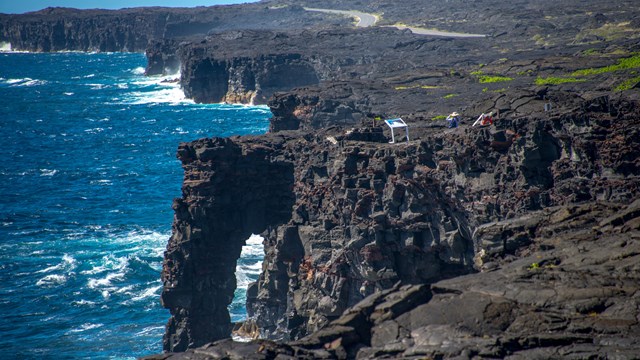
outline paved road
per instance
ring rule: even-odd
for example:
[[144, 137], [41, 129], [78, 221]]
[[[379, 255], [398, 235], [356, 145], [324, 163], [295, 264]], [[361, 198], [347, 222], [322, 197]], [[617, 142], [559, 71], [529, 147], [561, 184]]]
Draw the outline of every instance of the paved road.
[[[379, 18], [375, 15], [358, 11], [351, 11], [315, 8], [305, 8], [305, 10], [319, 12], [343, 15], [357, 19], [356, 27], [369, 27], [373, 26], [378, 22]], [[461, 38], [475, 38], [486, 37], [486, 35], [480, 34], [474, 34], [450, 32], [406, 26], [394, 25], [390, 25], [387, 27], [394, 27], [398, 29], [408, 29], [414, 33], [414, 34], [430, 36], [450, 37]]]
[[310, 11], [329, 13], [335, 14], [339, 14], [354, 18], [358, 21], [356, 25], [358, 27], [369, 27], [375, 25], [378, 20], [378, 17], [372, 14], [356, 11], [334, 10], [330, 9], [308, 8], [304, 8], [305, 10]]
[[468, 38], [474, 38], [487, 37], [483, 34], [475, 34], [463, 33], [451, 32], [436, 30], [421, 28], [399, 25], [392, 25], [388, 27], [394, 27], [398, 29], [408, 29], [415, 34], [422, 35], [436, 36], [445, 37]]

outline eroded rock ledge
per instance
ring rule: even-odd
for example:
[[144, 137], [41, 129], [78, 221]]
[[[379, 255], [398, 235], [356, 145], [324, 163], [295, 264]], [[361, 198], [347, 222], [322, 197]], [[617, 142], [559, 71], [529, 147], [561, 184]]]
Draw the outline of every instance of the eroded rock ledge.
[[387, 144], [381, 127], [371, 128], [363, 124], [350, 132], [338, 127], [312, 133], [297, 131], [228, 139], [203, 139], [181, 145], [178, 154], [185, 170], [182, 198], [175, 201], [174, 232], [165, 254], [163, 304], [172, 311], [165, 338], [165, 351], [182, 351], [230, 336], [230, 324], [226, 309], [235, 291], [234, 270], [241, 246], [252, 232], [265, 235], [265, 259], [260, 280], [249, 290], [248, 311], [266, 337], [297, 341], [279, 344], [262, 341], [246, 345], [224, 342], [181, 355], [166, 354], [162, 357], [191, 357], [272, 358], [276, 356], [343, 358], [446, 356], [551, 356], [596, 354], [600, 351], [621, 351], [628, 355], [637, 350], [637, 270], [638, 204], [628, 206], [640, 193], [640, 149], [636, 141], [640, 120], [636, 103], [602, 98], [582, 103], [575, 111], [548, 118], [537, 117], [502, 119], [495, 129], [459, 128], [449, 132], [437, 127], [418, 127], [417, 139], [405, 144]]

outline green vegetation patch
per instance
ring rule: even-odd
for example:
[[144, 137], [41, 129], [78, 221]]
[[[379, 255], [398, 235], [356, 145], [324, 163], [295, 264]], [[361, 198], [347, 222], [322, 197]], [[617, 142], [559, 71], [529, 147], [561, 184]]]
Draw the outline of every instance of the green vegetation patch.
[[482, 83], [491, 83], [504, 82], [511, 81], [514, 79], [510, 77], [500, 76], [481, 75], [480, 77], [479, 75], [479, 82]]
[[619, 86], [617, 86], [615, 90], [619, 91], [623, 91], [632, 89], [633, 88], [639, 83], [640, 83], [640, 76], [623, 81]]
[[574, 71], [570, 76], [584, 76], [595, 75], [612, 72], [630, 69], [636, 68], [640, 68], [640, 54], [634, 54], [636, 55], [626, 58], [620, 59], [616, 64], [607, 66], [606, 67], [585, 69]]
[[578, 79], [574, 77], [567, 78], [559, 77], [549, 77], [545, 78], [539, 77], [535, 80], [535, 84], [539, 86], [546, 85], [558, 85], [568, 83], [570, 83], [583, 82], [587, 80], [583, 79]]
[[459, 96], [459, 94], [451, 93], [452, 94], [448, 94], [443, 97], [445, 99], [449, 99], [454, 97]]
[[444, 120], [448, 117], [444, 115], [438, 115], [436, 116], [431, 119], [433, 121]]

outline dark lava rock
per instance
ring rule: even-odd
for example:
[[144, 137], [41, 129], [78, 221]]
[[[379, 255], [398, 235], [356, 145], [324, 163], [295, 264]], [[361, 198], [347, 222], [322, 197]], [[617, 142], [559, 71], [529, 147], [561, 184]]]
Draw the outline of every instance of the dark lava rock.
[[239, 5], [185, 8], [164, 8], [160, 7], [132, 8], [117, 10], [82, 10], [67, 8], [49, 8], [39, 11], [16, 15], [0, 14], [0, 42], [9, 42], [14, 50], [41, 52], [60, 51], [140, 52], [146, 50], [149, 42], [164, 39], [182, 39], [225, 31], [244, 29], [280, 29], [325, 27], [342, 23], [342, 19], [335, 19], [316, 13], [304, 11], [300, 6], [270, 6], [267, 2]]
[[[638, 134], [640, 117], [635, 103], [610, 103], [606, 112], [581, 110], [556, 117], [501, 119], [496, 129], [463, 126], [455, 130], [424, 129], [419, 140], [398, 144], [362, 141], [340, 128], [312, 133], [286, 131], [257, 137], [200, 140], [181, 145], [178, 154], [185, 170], [182, 199], [176, 199], [174, 229], [165, 258], [163, 303], [172, 313], [165, 339], [165, 350], [179, 351], [229, 336], [230, 326], [227, 308], [235, 289], [233, 272], [242, 245], [252, 232], [265, 235], [265, 263], [249, 311], [265, 338], [300, 340], [286, 345], [315, 351], [311, 357], [448, 356], [465, 353], [499, 357], [542, 348], [565, 351], [569, 344], [594, 344], [594, 333], [616, 333], [602, 340], [635, 335], [633, 322], [621, 327], [589, 322], [589, 314], [602, 312], [618, 293], [622, 310], [635, 292], [624, 290], [635, 272], [619, 272], [620, 283], [603, 276], [610, 264], [594, 259], [596, 248], [626, 239], [626, 246], [633, 246], [633, 236], [616, 234], [635, 230], [637, 203], [623, 212], [619, 211], [640, 195]], [[352, 308], [369, 295], [386, 303], [364, 316]], [[382, 291], [398, 284], [434, 284], [417, 286], [418, 301], [403, 288], [401, 296]], [[595, 301], [591, 290], [573, 299], [570, 295], [579, 289], [597, 289], [596, 283], [609, 288]], [[510, 144], [496, 149], [494, 140], [506, 131], [512, 132]], [[579, 350], [586, 353], [609, 349], [600, 345]], [[602, 252], [608, 260], [622, 255]], [[557, 290], [563, 286], [569, 287], [565, 296]], [[620, 114], [620, 104], [630, 113]], [[584, 315], [574, 321], [574, 312]], [[378, 132], [361, 128], [360, 133]]]

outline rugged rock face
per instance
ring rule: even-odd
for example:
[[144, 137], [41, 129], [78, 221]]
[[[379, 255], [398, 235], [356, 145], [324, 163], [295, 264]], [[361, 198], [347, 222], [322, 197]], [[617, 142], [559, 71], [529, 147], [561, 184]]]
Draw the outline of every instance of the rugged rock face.
[[[364, 78], [367, 87], [379, 80], [409, 69], [413, 66], [401, 59], [407, 53], [398, 51], [398, 47], [424, 47], [430, 45], [434, 47], [448, 47], [448, 43], [413, 35], [386, 28], [360, 30], [343, 29], [337, 30], [311, 30], [300, 32], [278, 31], [233, 31], [208, 36], [204, 41], [181, 44], [177, 51], [181, 64], [181, 83], [186, 95], [199, 102], [213, 103], [222, 101], [247, 103], [252, 97], [255, 103], [265, 104], [274, 92], [290, 90], [301, 87], [313, 88], [321, 83], [333, 84], [339, 82], [362, 84]], [[437, 55], [427, 52], [411, 52], [413, 62], [426, 64], [435, 59]]]
[[438, 282], [430, 286], [420, 285], [397, 286], [371, 295], [321, 330], [299, 341], [282, 344], [261, 340], [246, 344], [224, 340], [184, 354], [164, 354], [161, 359], [262, 359], [285, 358], [315, 359], [434, 358], [506, 358], [511, 359], [556, 358], [580, 359], [589, 358], [610, 358], [633, 359], [640, 352], [638, 310], [638, 256], [640, 248], [640, 199], [629, 205], [601, 202], [549, 208], [522, 217], [483, 226], [477, 239], [479, 249], [493, 241], [485, 234], [500, 232], [506, 234], [498, 243], [526, 237], [532, 242], [527, 246], [520, 242], [518, 257], [500, 255], [490, 270]]
[[253, 104], [263, 104], [277, 91], [282, 91], [301, 86], [319, 84], [318, 76], [310, 62], [299, 54], [273, 55], [263, 56], [259, 59], [243, 58], [235, 58], [230, 60], [211, 58], [202, 58], [189, 51], [183, 58], [181, 70], [181, 81], [186, 96], [191, 98], [198, 102], [214, 103], [221, 102]]
[[[571, 204], [597, 201], [627, 204], [639, 197], [640, 150], [634, 142], [640, 123], [635, 103], [602, 98], [583, 103], [580, 111], [555, 117], [502, 119], [495, 129], [462, 127], [450, 132], [429, 126], [417, 130], [418, 139], [404, 144], [386, 144], [382, 129], [364, 127], [345, 133], [338, 129], [312, 133], [282, 132], [261, 137], [203, 140], [180, 146], [179, 155], [185, 168], [184, 197], [176, 202], [176, 218], [165, 261], [163, 303], [172, 313], [165, 339], [165, 350], [178, 351], [229, 336], [229, 319], [226, 309], [234, 290], [232, 273], [244, 239], [252, 232], [264, 231], [266, 256], [260, 281], [251, 288], [248, 311], [266, 337], [296, 339], [311, 334], [295, 347], [328, 342], [323, 328], [335, 335], [335, 324], [361, 329], [338, 319], [352, 313], [349, 309], [370, 294], [376, 301], [390, 301], [394, 297], [380, 292], [397, 284], [422, 284], [407, 301], [404, 288], [399, 296], [403, 313], [420, 303], [436, 306], [431, 298], [440, 299], [427, 284], [462, 274], [499, 269], [511, 271], [506, 264], [536, 247], [538, 243], [555, 232], [541, 226], [566, 210], [570, 214], [595, 211], [588, 224], [624, 206], [608, 205], [592, 208]], [[415, 342], [387, 351], [397, 355], [421, 345], [431, 345], [431, 336], [446, 323], [444, 330], [471, 335], [485, 330], [460, 328], [458, 324], [427, 320], [413, 327], [406, 325], [413, 317], [409, 314], [402, 326], [374, 321], [354, 340], [352, 330], [339, 329], [334, 350], [353, 355], [363, 346], [375, 349], [358, 356], [376, 356], [392, 338], [402, 343], [409, 337]], [[520, 300], [517, 294], [501, 300], [488, 299], [476, 306], [496, 306], [496, 315]], [[509, 327], [525, 307], [508, 319], [498, 319], [490, 335]], [[501, 341], [496, 357], [509, 353], [510, 345]], [[565, 205], [555, 210], [530, 215], [532, 211]], [[257, 176], [239, 176], [249, 169]], [[343, 357], [339, 353], [330, 351], [328, 357]], [[566, 228], [573, 234], [578, 225]], [[548, 226], [566, 226], [560, 221]], [[459, 349], [469, 349], [469, 342]]]
[[41, 52], [60, 51], [141, 52], [146, 50], [149, 42], [164, 39], [183, 39], [195, 36], [201, 38], [207, 34], [240, 29], [255, 29], [268, 30], [272, 29], [309, 28], [332, 26], [344, 21], [306, 11], [299, 6], [274, 6], [267, 2], [240, 5], [187, 8], [131, 8], [119, 10], [81, 10], [66, 8], [49, 8], [36, 12], [17, 15], [0, 14], [0, 42], [10, 42], [13, 50]]
[[147, 58], [147, 65], [145, 71], [145, 75], [163, 75], [176, 74], [180, 69], [181, 62], [177, 54], [177, 49], [179, 48], [179, 44], [178, 40], [172, 39], [164, 39], [166, 40], [151, 41], [144, 52]]
[[236, 285], [234, 271], [244, 242], [251, 234], [263, 232], [267, 225], [285, 223], [291, 215], [289, 210], [294, 200], [291, 190], [293, 185], [292, 164], [284, 158], [271, 158], [273, 149], [278, 147], [276, 140], [266, 144], [264, 140], [257, 139], [254, 147], [247, 147], [231, 139], [211, 139], [189, 144], [180, 144], [179, 157], [185, 169], [185, 181], [182, 189], [184, 198], [175, 200], [173, 206], [175, 213], [172, 236], [166, 251], [162, 277], [165, 287], [161, 299], [163, 305], [171, 310], [172, 317], [167, 325], [167, 334], [164, 340], [164, 349], [176, 351], [202, 345], [208, 341], [227, 337], [231, 329], [227, 307], [232, 300]]

